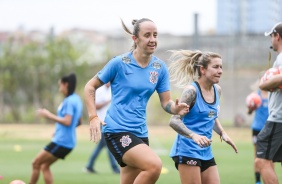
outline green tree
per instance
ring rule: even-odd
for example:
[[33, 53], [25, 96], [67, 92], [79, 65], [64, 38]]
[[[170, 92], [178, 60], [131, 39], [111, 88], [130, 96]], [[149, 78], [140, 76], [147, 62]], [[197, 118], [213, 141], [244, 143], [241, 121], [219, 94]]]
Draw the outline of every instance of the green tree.
[[77, 42], [74, 44], [67, 38], [48, 37], [43, 41], [32, 40], [26, 36], [24, 36], [19, 38], [13, 37], [0, 45], [0, 118], [1, 122], [32, 122], [36, 121], [34, 114], [36, 108], [41, 107], [49, 108], [53, 112], [55, 112], [61, 97], [58, 92], [58, 87], [57, 82], [60, 77], [74, 71], [78, 78], [77, 92], [81, 93], [86, 81], [96, 73], [105, 64], [101, 63], [90, 62], [81, 57], [90, 45], [83, 42]]

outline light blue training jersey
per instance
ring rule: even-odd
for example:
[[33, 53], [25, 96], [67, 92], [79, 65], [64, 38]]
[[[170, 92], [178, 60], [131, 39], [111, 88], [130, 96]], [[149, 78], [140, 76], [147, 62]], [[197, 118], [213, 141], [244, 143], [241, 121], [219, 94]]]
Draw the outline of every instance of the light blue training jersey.
[[[215, 121], [218, 116], [219, 111], [220, 107], [219, 102], [219, 96], [218, 91], [214, 84], [214, 90], [215, 98], [213, 103], [207, 103], [204, 99], [201, 92], [200, 88], [196, 82], [191, 83], [196, 89], [196, 102], [187, 114], [183, 118], [183, 122], [189, 129], [195, 133], [200, 135], [205, 136], [210, 139], [212, 138], [212, 133]], [[182, 156], [195, 158], [203, 160], [209, 160], [213, 158], [212, 150], [211, 146], [205, 147], [202, 148], [191, 139], [183, 136], [179, 134], [177, 134], [176, 138], [173, 145], [170, 153], [170, 157], [178, 156]]]
[[55, 132], [52, 141], [53, 142], [61, 146], [71, 149], [75, 147], [76, 143], [76, 128], [82, 115], [83, 107], [83, 105], [80, 97], [75, 93], [73, 93], [73, 94], [65, 98], [58, 108], [57, 113], [58, 117], [65, 117], [63, 116], [68, 115], [72, 116], [72, 121], [69, 127], [57, 122], [55, 126]]
[[257, 93], [258, 93], [258, 94], [261, 98], [262, 103], [261, 106], [256, 109], [255, 112], [254, 118], [252, 124], [252, 129], [258, 131], [260, 131], [262, 129], [266, 122], [269, 114], [268, 111], [268, 98], [262, 98], [260, 89]]
[[157, 57], [153, 56], [147, 67], [143, 68], [138, 65], [131, 52], [129, 52], [122, 55], [117, 56], [110, 60], [98, 74], [98, 78], [105, 84], [111, 81], [112, 101], [105, 118], [106, 125], [102, 128], [102, 133], [109, 132], [115, 133], [122, 132], [130, 132], [139, 137], [148, 137], [148, 131], [146, 121], [146, 112], [147, 102], [155, 90], [159, 93], [165, 92], [170, 90], [169, 76], [167, 68], [164, 62]]

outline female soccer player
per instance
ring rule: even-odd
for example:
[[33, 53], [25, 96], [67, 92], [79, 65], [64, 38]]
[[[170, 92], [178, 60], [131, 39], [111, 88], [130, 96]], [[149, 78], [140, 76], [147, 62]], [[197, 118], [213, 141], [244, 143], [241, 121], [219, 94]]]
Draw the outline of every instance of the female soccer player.
[[237, 154], [237, 149], [235, 145], [224, 130], [218, 118], [219, 108], [220, 110], [219, 100], [221, 92], [221, 88], [217, 84], [222, 74], [222, 61], [221, 56], [215, 53], [209, 52], [204, 53], [200, 51], [180, 50], [182, 51], [174, 51], [170, 59], [172, 62], [169, 68], [171, 75], [171, 80], [176, 82], [177, 86], [185, 88], [182, 94], [181, 101], [189, 105], [189, 112], [185, 115], [173, 115], [170, 120], [170, 125], [178, 134], [174, 142], [170, 155], [174, 161], [175, 165], [179, 172], [181, 181], [182, 184], [198, 183], [211, 184], [219, 184], [220, 180], [218, 171], [211, 147], [212, 130], [218, 133], [222, 139], [232, 146]]
[[53, 120], [56, 124], [55, 132], [52, 139], [51, 143], [46, 146], [42, 151], [40, 151], [33, 161], [32, 166], [32, 174], [30, 180], [30, 184], [36, 184], [38, 180], [41, 171], [42, 171], [45, 183], [48, 184], [53, 183], [53, 177], [51, 172], [50, 167], [53, 164], [59, 159], [63, 159], [72, 151], [76, 144], [76, 127], [79, 125], [82, 114], [83, 107], [82, 102], [79, 96], [75, 93], [76, 83], [76, 78], [75, 74], [71, 74], [61, 78], [58, 83], [59, 87], [59, 91], [63, 94], [65, 98], [58, 108], [57, 115], [52, 113], [46, 109], [38, 109], [37, 111], [38, 115], [48, 119]]
[[[162, 167], [162, 163], [159, 157], [149, 148], [148, 132], [146, 118], [146, 107], [149, 99], [156, 90], [160, 99], [161, 105], [166, 112], [173, 114], [178, 114], [182, 115], [189, 111], [186, 103], [179, 104], [177, 99], [175, 103], [171, 100], [170, 93], [170, 87], [168, 70], [164, 62], [153, 55], [157, 47], [158, 30], [154, 22], [146, 18], [132, 21], [133, 27], [133, 31], [126, 27], [122, 20], [123, 27], [126, 32], [131, 35], [134, 43], [131, 51], [115, 57], [108, 62], [106, 66], [85, 85], [85, 96], [86, 104], [89, 116], [91, 141], [98, 142], [101, 138], [100, 125], [104, 125], [102, 131], [104, 134], [108, 147], [121, 167], [120, 180], [120, 184], [130, 184], [134, 183], [145, 184], [154, 184], [159, 177]], [[104, 122], [97, 117], [95, 103], [95, 91], [102, 85], [111, 82], [112, 98], [112, 102], [107, 112]]]

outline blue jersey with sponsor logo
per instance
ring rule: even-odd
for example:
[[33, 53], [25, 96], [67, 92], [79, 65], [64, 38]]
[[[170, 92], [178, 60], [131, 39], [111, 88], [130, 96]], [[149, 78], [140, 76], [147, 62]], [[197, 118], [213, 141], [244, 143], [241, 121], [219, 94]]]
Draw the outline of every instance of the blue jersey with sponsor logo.
[[[213, 103], [207, 103], [204, 99], [201, 92], [200, 88], [196, 82], [191, 83], [196, 89], [196, 102], [190, 110], [183, 118], [183, 122], [189, 129], [195, 133], [200, 135], [205, 136], [210, 139], [212, 138], [212, 133], [215, 121], [218, 116], [219, 110], [220, 109], [219, 102], [219, 98], [218, 91], [214, 85], [214, 90], [215, 98]], [[182, 156], [195, 158], [203, 160], [209, 160], [213, 158], [212, 150], [211, 146], [205, 147], [202, 148], [191, 139], [183, 136], [179, 134], [177, 134], [176, 138], [172, 147], [170, 154], [171, 157], [178, 156]]]
[[130, 132], [139, 137], [148, 137], [148, 133], [146, 121], [146, 109], [148, 101], [152, 94], [156, 91], [159, 93], [165, 92], [170, 90], [169, 76], [167, 68], [164, 62], [153, 55], [147, 67], [143, 68], [138, 65], [132, 54], [134, 52], [129, 52], [122, 55], [117, 56], [110, 60], [98, 74], [98, 78], [104, 83], [111, 82], [112, 101], [105, 118], [106, 125], [102, 127], [102, 132], [110, 132], [114, 133], [121, 132]]

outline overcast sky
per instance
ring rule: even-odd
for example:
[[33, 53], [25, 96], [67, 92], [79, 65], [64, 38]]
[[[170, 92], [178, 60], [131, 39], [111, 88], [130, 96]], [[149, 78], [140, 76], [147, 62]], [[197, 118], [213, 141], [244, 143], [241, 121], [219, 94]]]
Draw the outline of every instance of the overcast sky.
[[185, 35], [193, 33], [193, 18], [195, 13], [199, 13], [199, 31], [204, 33], [215, 29], [216, 23], [216, 0], [130, 0], [0, 0], [0, 30], [5, 31], [12, 31], [21, 26], [26, 30], [47, 30], [51, 27], [54, 27], [57, 33], [65, 29], [74, 28], [94, 29], [102, 31], [104, 30], [121, 29], [120, 18], [122, 18], [128, 26], [131, 26], [131, 19], [149, 18], [154, 21], [157, 25], [159, 32], [164, 33], [178, 34]]

